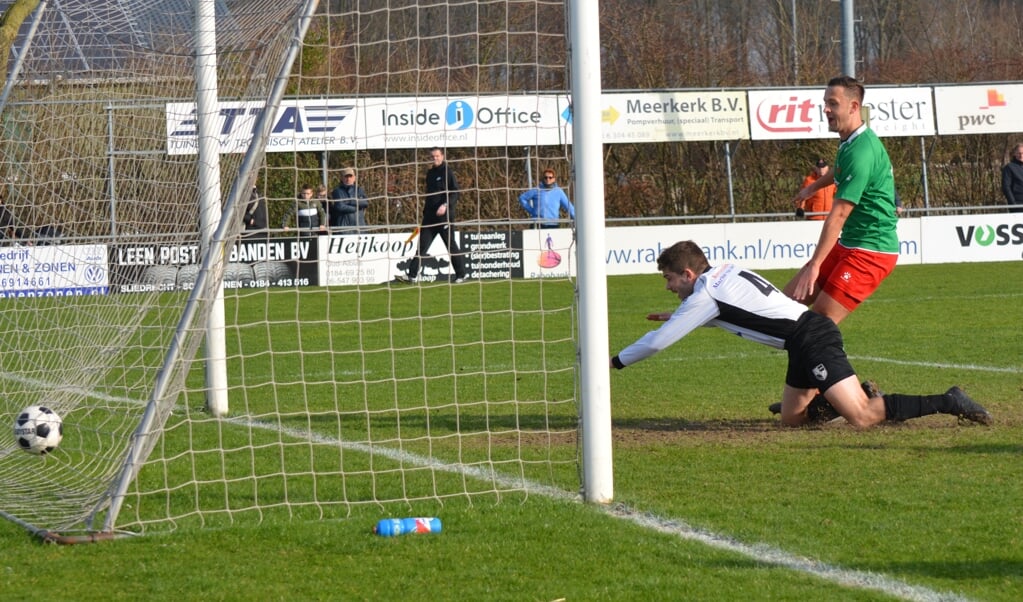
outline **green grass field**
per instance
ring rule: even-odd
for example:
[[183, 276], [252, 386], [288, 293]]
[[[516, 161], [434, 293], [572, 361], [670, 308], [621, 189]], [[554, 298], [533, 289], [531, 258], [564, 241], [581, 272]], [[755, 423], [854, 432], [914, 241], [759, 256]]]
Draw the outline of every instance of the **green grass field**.
[[[1, 521], [3, 595], [28, 600], [72, 599], [335, 600], [744, 600], [1019, 600], [1023, 596], [1023, 274], [1023, 262], [899, 267], [872, 299], [841, 325], [857, 373], [894, 393], [935, 393], [958, 383], [992, 412], [997, 423], [989, 428], [960, 424], [944, 415], [859, 432], [841, 425], [799, 429], [782, 429], [765, 408], [780, 394], [785, 361], [783, 353], [703, 328], [659, 356], [611, 375], [616, 503], [606, 509], [576, 502], [577, 484], [563, 467], [549, 480], [565, 487], [402, 505], [354, 507], [344, 517], [321, 520], [270, 513], [260, 525], [183, 526], [174, 532], [92, 545], [45, 547], [16, 525]], [[616, 351], [652, 327], [645, 313], [672, 309], [677, 304], [657, 274], [609, 279], [611, 351]], [[369, 532], [379, 517], [434, 514], [444, 521], [443, 534], [380, 539]], [[430, 323], [451, 331], [451, 321], [429, 320], [422, 337], [444, 339], [449, 334], [429, 332]], [[792, 273], [763, 273], [780, 286]], [[477, 285], [461, 285], [468, 296]]]

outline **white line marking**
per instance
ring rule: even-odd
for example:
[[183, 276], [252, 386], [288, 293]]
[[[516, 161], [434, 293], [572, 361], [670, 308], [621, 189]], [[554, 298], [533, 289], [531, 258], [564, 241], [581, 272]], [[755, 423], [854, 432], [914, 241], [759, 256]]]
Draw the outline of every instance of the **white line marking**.
[[913, 585], [879, 574], [845, 569], [810, 559], [793, 555], [765, 544], [748, 544], [701, 529], [695, 528], [677, 519], [665, 519], [649, 514], [637, 512], [623, 505], [614, 505], [606, 509], [606, 514], [631, 521], [640, 526], [745, 556], [759, 562], [776, 565], [807, 574], [848, 587], [878, 591], [886, 595], [915, 602], [964, 602], [970, 600], [954, 593], [939, 592], [920, 586]]
[[[791, 554], [766, 544], [749, 544], [705, 530], [693, 527], [678, 519], [668, 519], [637, 511], [622, 504], [592, 507], [612, 517], [630, 521], [642, 527], [741, 555], [763, 563], [776, 565], [808, 574], [847, 587], [877, 591], [886, 595], [914, 602], [969, 602], [969, 599], [952, 593], [940, 592], [913, 585], [879, 574], [845, 569]], [[495, 482], [508, 489], [523, 489], [528, 492], [567, 502], [579, 502], [578, 494], [517, 477], [513, 478], [483, 467], [444, 463], [436, 459], [386, 447], [348, 442], [310, 432], [237, 416], [224, 418], [225, 422], [256, 429], [279, 433], [318, 444], [336, 446], [366, 454], [377, 454], [400, 463], [413, 464], [439, 471], [462, 475], [488, 482]], [[98, 393], [76, 390], [81, 393], [106, 400], [145, 405], [145, 401], [129, 398], [117, 398]], [[41, 384], [33, 379], [17, 378], [23, 382]]]
[[849, 359], [857, 361], [868, 361], [880, 363], [940, 369], [949, 369], [968, 370], [998, 373], [1007, 373], [1014, 374], [1023, 373], [1023, 366], [1019, 367], [1004, 367], [948, 363], [915, 361], [901, 360], [870, 356], [857, 356], [849, 355]]
[[[867, 361], [880, 363], [936, 369], [967, 370], [995, 373], [1023, 374], [1023, 367], [979, 365], [975, 364], [963, 364], [906, 360], [874, 356], [848, 355], [849, 359], [853, 361]], [[782, 355], [782, 351], [766, 350], [761, 353], [733, 353], [713, 355], [703, 355], [687, 353], [673, 357], [669, 356], [649, 358], [646, 362], [677, 363], [685, 362], [690, 363], [695, 360], [704, 361], [729, 361], [767, 358], [772, 353]]]
[[[843, 586], [877, 591], [886, 595], [914, 602], [966, 602], [969, 600], [956, 594], [939, 592], [873, 573], [845, 569], [787, 553], [766, 544], [748, 544], [705, 530], [695, 528], [678, 519], [667, 519], [636, 511], [622, 504], [614, 504], [607, 506], [591, 506], [611, 517], [627, 520], [643, 527], [742, 555], [762, 563], [777, 565], [814, 576]], [[300, 439], [311, 438], [315, 442], [370, 454], [377, 454], [402, 464], [413, 464], [439, 471], [463, 475], [498, 484], [509, 489], [520, 489], [562, 501], [579, 502], [578, 494], [517, 477], [509, 477], [487, 468], [444, 463], [436, 459], [400, 450], [343, 441], [302, 430], [236, 417], [225, 420], [248, 427], [276, 431]]]

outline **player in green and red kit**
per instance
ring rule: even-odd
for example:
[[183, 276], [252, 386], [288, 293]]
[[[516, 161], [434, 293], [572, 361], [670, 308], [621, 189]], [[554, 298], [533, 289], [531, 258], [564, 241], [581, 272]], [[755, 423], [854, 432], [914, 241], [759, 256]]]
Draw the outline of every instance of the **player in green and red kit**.
[[[895, 267], [899, 252], [895, 187], [891, 163], [885, 148], [876, 134], [864, 123], [861, 112], [864, 95], [864, 86], [853, 77], [843, 76], [829, 80], [824, 97], [824, 111], [830, 130], [840, 135], [840, 144], [833, 171], [800, 190], [793, 202], [799, 207], [820, 188], [835, 183], [837, 187], [831, 209], [824, 222], [817, 247], [810, 260], [785, 287], [783, 292], [793, 299], [811, 305], [811, 309], [838, 324], [872, 294]], [[838, 415], [819, 393], [806, 410], [811, 421], [828, 420]], [[881, 394], [873, 381], [865, 381], [862, 386], [870, 397]], [[780, 404], [776, 403], [768, 408], [775, 413], [781, 412]]]
[[824, 100], [829, 129], [839, 134], [841, 141], [833, 171], [798, 192], [795, 202], [798, 206], [819, 188], [834, 182], [837, 186], [834, 203], [823, 225], [818, 244], [811, 259], [783, 289], [786, 295], [811, 305], [811, 309], [828, 317], [838, 324], [874, 292], [895, 267], [899, 251], [894, 181], [890, 159], [878, 136], [864, 123], [860, 113], [865, 89], [855, 78], [837, 77], [828, 82]]

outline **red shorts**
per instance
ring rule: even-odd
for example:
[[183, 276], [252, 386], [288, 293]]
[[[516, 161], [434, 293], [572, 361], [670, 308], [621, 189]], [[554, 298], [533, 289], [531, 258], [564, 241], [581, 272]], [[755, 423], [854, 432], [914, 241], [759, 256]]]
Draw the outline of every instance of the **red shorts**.
[[898, 254], [883, 253], [861, 249], [852, 249], [836, 244], [822, 264], [819, 273], [817, 284], [821, 291], [827, 294], [851, 312], [874, 292], [885, 278], [893, 271], [898, 259]]

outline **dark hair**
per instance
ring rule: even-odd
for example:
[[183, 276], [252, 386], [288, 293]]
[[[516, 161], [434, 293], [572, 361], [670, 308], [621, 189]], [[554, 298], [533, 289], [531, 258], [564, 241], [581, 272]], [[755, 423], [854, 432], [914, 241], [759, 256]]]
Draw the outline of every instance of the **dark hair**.
[[864, 86], [856, 78], [848, 76], [840, 76], [828, 80], [827, 87], [839, 87], [844, 88], [849, 95], [862, 104], [865, 94]]
[[824, 159], [820, 158], [816, 161], [816, 167], [820, 168], [822, 167], [826, 167], [829, 165], [828, 164]]
[[662, 271], [668, 270], [680, 274], [687, 269], [691, 269], [697, 274], [701, 274], [709, 268], [709, 263], [701, 247], [692, 241], [680, 241], [663, 250], [657, 258], [657, 268]]

